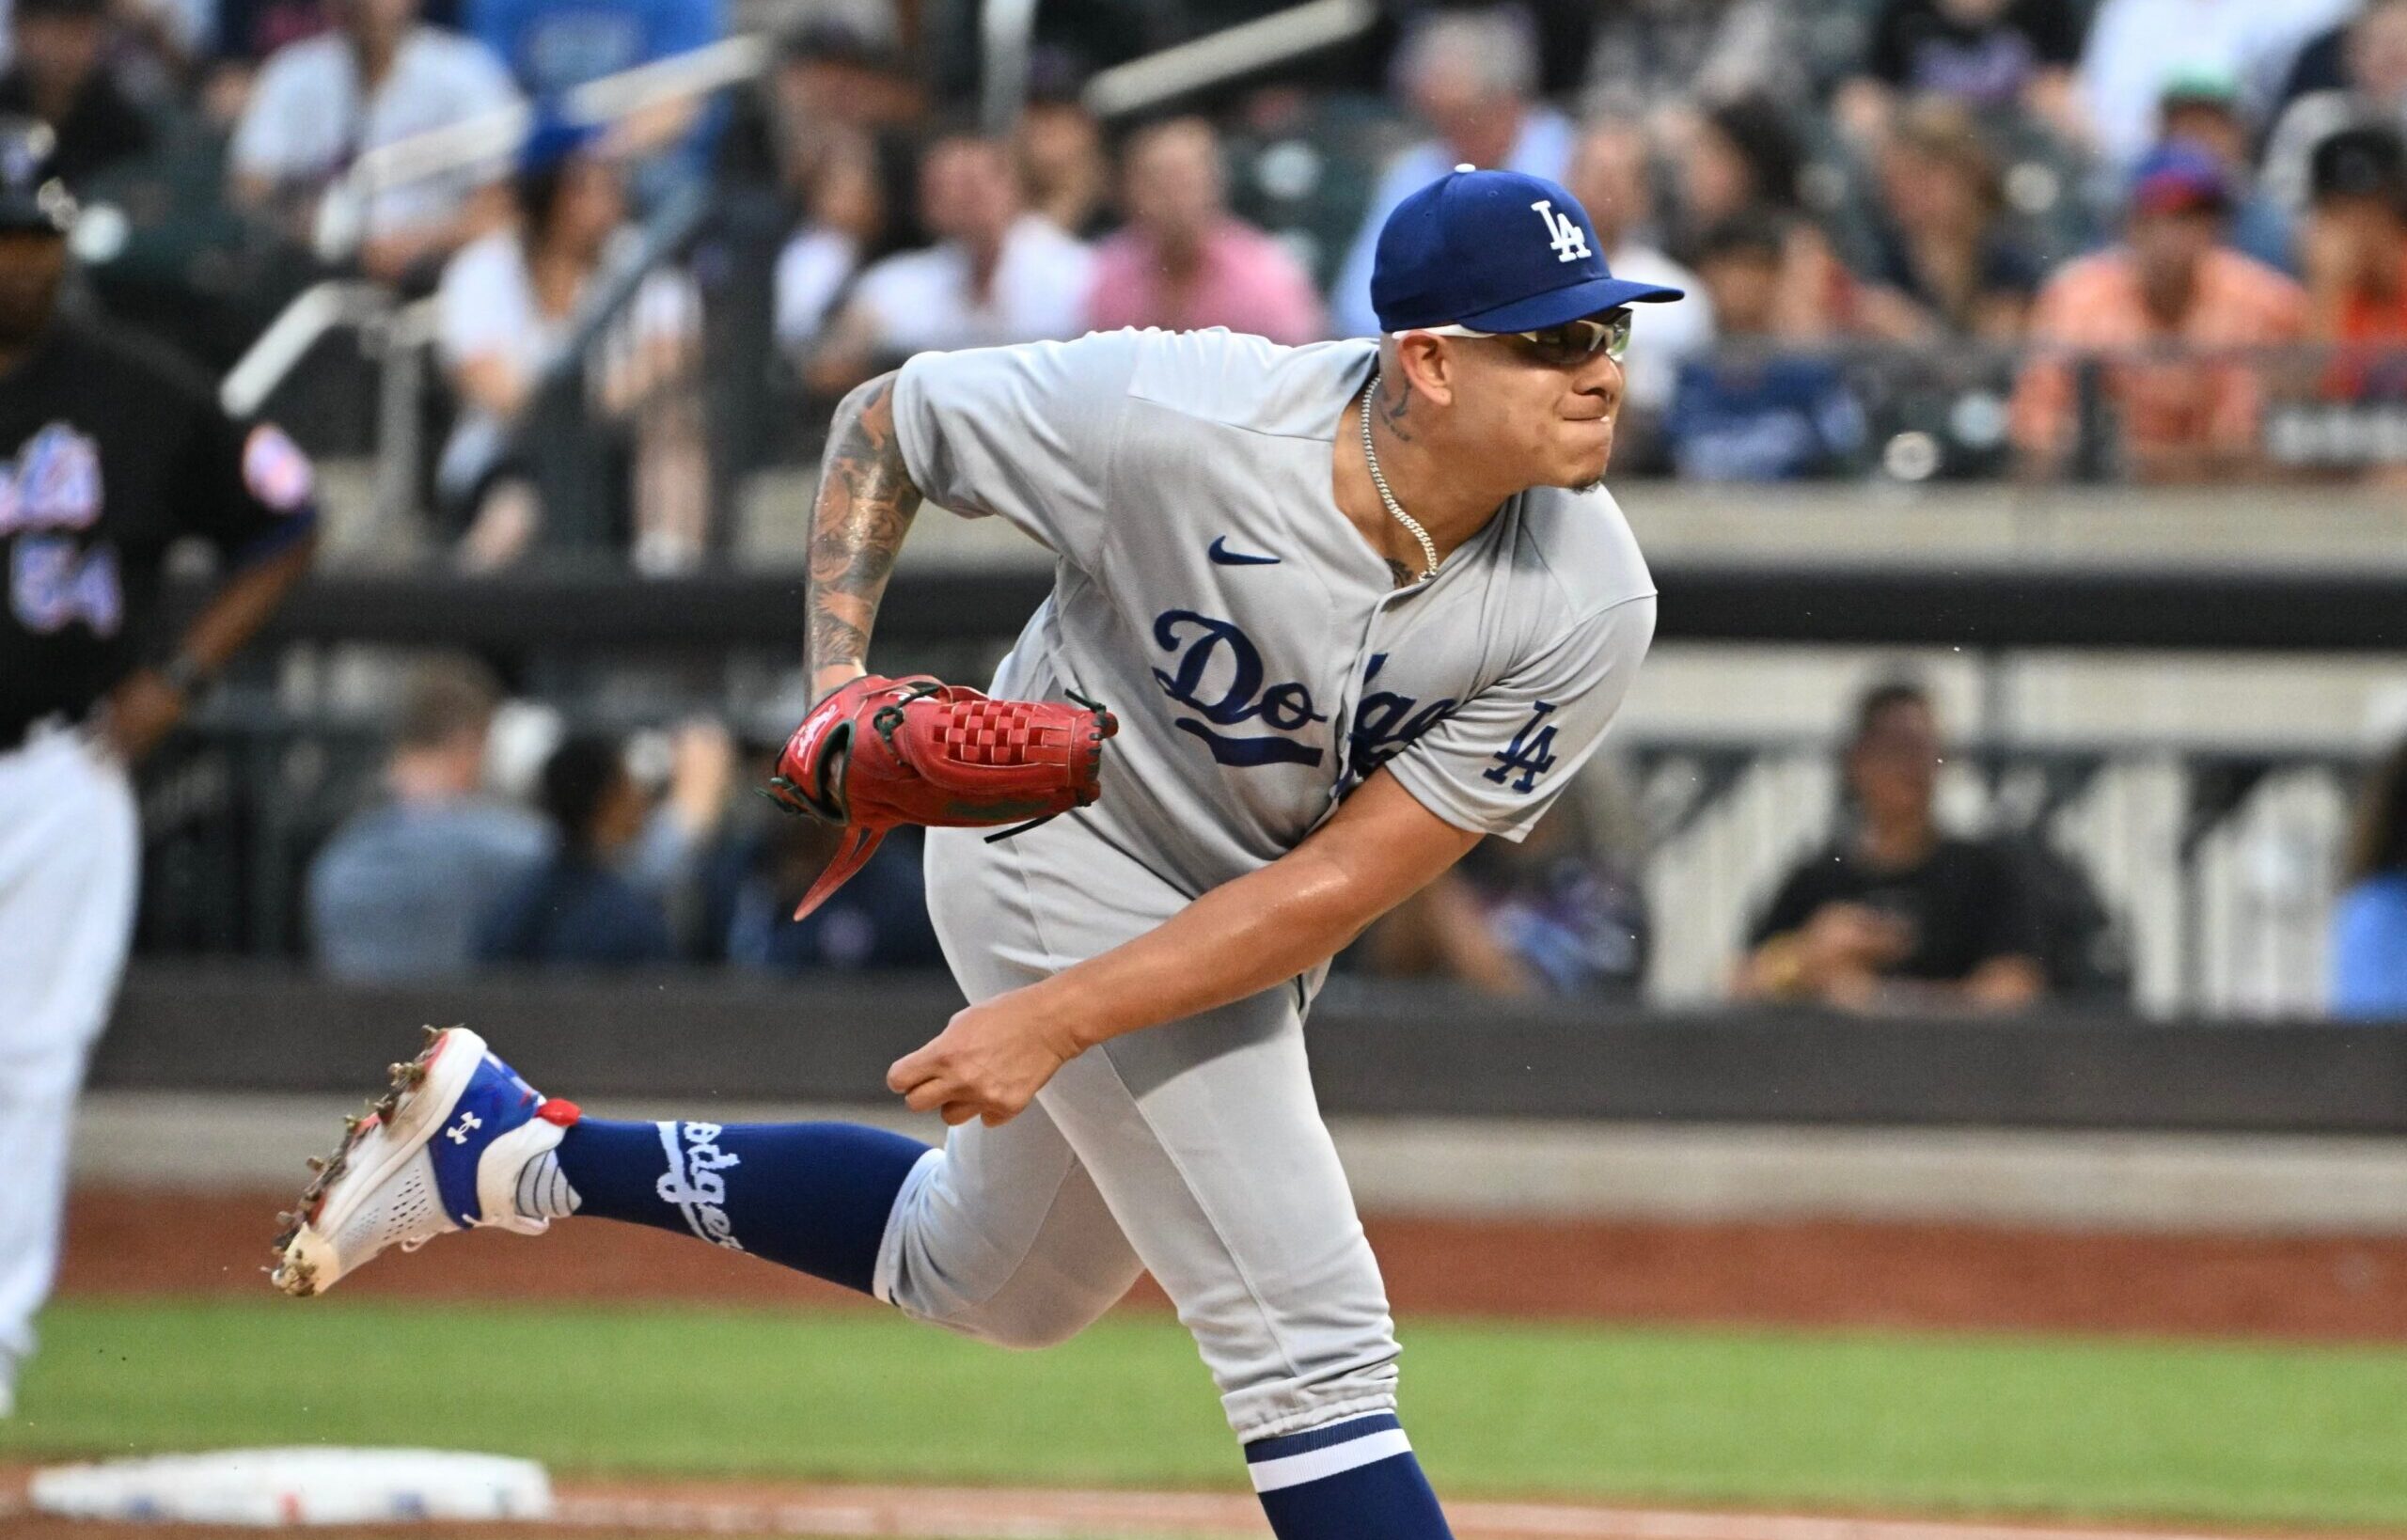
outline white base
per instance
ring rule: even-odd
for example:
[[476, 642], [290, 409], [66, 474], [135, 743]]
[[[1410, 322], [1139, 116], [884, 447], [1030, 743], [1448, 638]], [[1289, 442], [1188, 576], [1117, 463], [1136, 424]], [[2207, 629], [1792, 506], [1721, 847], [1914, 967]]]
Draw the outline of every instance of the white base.
[[546, 1472], [535, 1462], [478, 1454], [314, 1447], [232, 1451], [193, 1455], [171, 1455], [46, 1469], [33, 1475], [27, 1497], [35, 1512], [79, 1518], [134, 1519], [261, 1526], [354, 1524], [401, 1520], [480, 1520], [551, 1517], [553, 1501]]

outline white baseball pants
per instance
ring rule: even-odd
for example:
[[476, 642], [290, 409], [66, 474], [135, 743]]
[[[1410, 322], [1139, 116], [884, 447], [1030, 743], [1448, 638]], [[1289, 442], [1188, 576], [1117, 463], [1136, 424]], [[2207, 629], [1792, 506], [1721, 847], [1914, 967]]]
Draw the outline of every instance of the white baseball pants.
[[134, 914], [140, 845], [135, 802], [124, 768], [77, 732], [39, 730], [24, 746], [0, 754], [0, 1171], [8, 1176], [0, 1186], [0, 1383], [34, 1345], [33, 1323], [55, 1277], [64, 1209], [71, 1115], [91, 1047], [105, 1023], [127, 955]]

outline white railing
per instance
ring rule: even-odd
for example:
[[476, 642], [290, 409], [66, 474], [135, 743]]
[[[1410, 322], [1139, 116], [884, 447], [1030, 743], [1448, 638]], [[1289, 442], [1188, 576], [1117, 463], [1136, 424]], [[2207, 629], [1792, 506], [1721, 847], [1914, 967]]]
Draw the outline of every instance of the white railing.
[[[355, 250], [365, 229], [367, 213], [377, 196], [513, 156], [534, 125], [532, 109], [521, 104], [494, 110], [363, 151], [322, 200], [315, 244], [321, 259], [338, 262]], [[605, 76], [574, 88], [564, 98], [560, 115], [572, 123], [602, 128], [758, 78], [774, 56], [773, 45], [761, 36], [744, 35]]]
[[1376, 0], [1310, 0], [1301, 4], [1098, 72], [1088, 84], [1082, 100], [1099, 118], [1118, 118], [1147, 109], [1188, 93], [1274, 66], [1348, 39], [1370, 29], [1380, 15]]
[[394, 295], [383, 286], [362, 280], [329, 280], [314, 285], [293, 299], [255, 340], [220, 384], [220, 401], [228, 414], [247, 418], [260, 411], [271, 394], [322, 338], [338, 328], [365, 327], [389, 315], [395, 306]]
[[[1957, 754], [1939, 789], [1942, 822], [1970, 833], [2020, 832], [2046, 842], [2087, 875], [2113, 920], [2131, 967], [2131, 1003], [2148, 1015], [2251, 1018], [2318, 1014], [2324, 1005], [2328, 933], [2347, 832], [2357, 753], [2340, 746], [2265, 750], [2260, 774], [2225, 806], [2212, 791], [2238, 751], [2225, 746], [2132, 743], [2043, 750], [2005, 748], [1995, 786]], [[1841, 790], [1835, 752], [1819, 743], [1686, 744], [1633, 735], [1618, 741], [1637, 768], [1635, 788], [1648, 825], [1642, 875], [1655, 926], [1646, 998], [1663, 1005], [1701, 1005], [1723, 998], [1748, 929], [1781, 878], [1839, 826]], [[2067, 756], [2091, 762], [2077, 792], [2034, 823], [2017, 809], [2017, 781]], [[1708, 767], [1736, 756], [1744, 762], [1718, 778]]]

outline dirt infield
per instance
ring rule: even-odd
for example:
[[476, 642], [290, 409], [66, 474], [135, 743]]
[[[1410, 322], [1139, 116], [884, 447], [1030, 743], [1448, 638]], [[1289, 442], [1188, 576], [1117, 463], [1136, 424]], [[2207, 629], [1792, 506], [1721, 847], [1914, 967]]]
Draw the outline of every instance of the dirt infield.
[[[882, 1536], [906, 1540], [1259, 1540], [1268, 1532], [1252, 1497], [1234, 1494], [778, 1485], [758, 1484], [590, 1484], [564, 1487], [553, 1519], [454, 1526], [453, 1532], [484, 1540], [667, 1540], [680, 1535], [810, 1538]], [[1755, 1512], [1727, 1512], [1492, 1501], [1449, 1503], [1449, 1518], [1459, 1540], [2252, 1540], [2165, 1527], [2108, 1527]], [[14, 1540], [205, 1540], [232, 1533], [224, 1528], [37, 1517], [20, 1506], [24, 1473], [0, 1470], [0, 1531]], [[427, 1540], [424, 1525], [311, 1528], [323, 1540]], [[2348, 1540], [2325, 1532], [2316, 1540]]]
[[[1804, 1222], [1701, 1226], [1375, 1219], [1368, 1225], [1398, 1312], [1617, 1321], [2098, 1330], [2407, 1342], [2407, 1238], [2330, 1239], [2084, 1234], [1954, 1226]], [[639, 1227], [573, 1220], [538, 1242], [492, 1233], [458, 1236], [398, 1265], [380, 1265], [343, 1284], [351, 1296], [489, 1299], [709, 1300], [849, 1308], [857, 1297], [785, 1270]], [[291, 1193], [239, 1197], [80, 1190], [73, 1201], [61, 1288], [71, 1295], [261, 1292], [275, 1214]], [[1149, 1283], [1132, 1298], [1132, 1308], [1163, 1308]]]

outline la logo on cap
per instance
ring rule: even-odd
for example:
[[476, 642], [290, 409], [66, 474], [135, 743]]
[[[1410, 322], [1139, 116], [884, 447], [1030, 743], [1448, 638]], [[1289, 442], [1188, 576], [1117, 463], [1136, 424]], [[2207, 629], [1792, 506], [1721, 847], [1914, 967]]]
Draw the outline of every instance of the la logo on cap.
[[1532, 203], [1531, 208], [1541, 215], [1550, 231], [1550, 244], [1555, 252], [1559, 262], [1570, 262], [1589, 258], [1592, 254], [1583, 230], [1570, 213], [1554, 212], [1550, 199], [1541, 199]]

